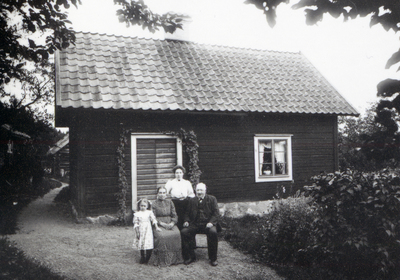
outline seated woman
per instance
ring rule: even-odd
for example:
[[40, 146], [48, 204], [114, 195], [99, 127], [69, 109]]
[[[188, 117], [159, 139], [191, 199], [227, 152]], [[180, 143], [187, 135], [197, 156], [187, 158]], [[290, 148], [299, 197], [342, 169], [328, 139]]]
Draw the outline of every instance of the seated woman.
[[161, 231], [154, 231], [154, 249], [151, 257], [149, 263], [158, 266], [167, 266], [182, 263], [181, 238], [180, 232], [176, 225], [178, 219], [173, 202], [169, 199], [166, 199], [167, 195], [167, 191], [164, 187], [160, 187], [157, 192], [157, 200], [152, 205], [153, 212], [157, 220], [159, 228], [161, 228]]

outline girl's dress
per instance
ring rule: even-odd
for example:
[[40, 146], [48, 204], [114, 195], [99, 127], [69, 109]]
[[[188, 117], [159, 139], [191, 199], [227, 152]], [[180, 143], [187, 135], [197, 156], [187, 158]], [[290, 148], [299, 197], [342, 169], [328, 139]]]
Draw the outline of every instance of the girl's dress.
[[[171, 229], [173, 230], [168, 230], [162, 227], [159, 227], [163, 230], [161, 232], [155, 231], [154, 234], [154, 248], [153, 253], [150, 259], [149, 263], [158, 266], [167, 266], [175, 264], [183, 263], [181, 245], [181, 239], [180, 232], [176, 225]], [[175, 209], [174, 203], [169, 199], [163, 201], [161, 200], [157, 200], [152, 204], [152, 208], [158, 222], [170, 223], [172, 220], [175, 224], [178, 219]]]
[[[139, 211], [134, 214], [133, 222], [134, 226], [134, 238], [133, 247], [139, 250], [148, 250], [153, 249], [154, 245], [153, 244], [153, 235], [152, 224], [157, 223], [156, 219], [152, 211], [148, 210], [143, 211]], [[136, 228], [139, 228], [139, 240], [137, 237], [136, 232]]]

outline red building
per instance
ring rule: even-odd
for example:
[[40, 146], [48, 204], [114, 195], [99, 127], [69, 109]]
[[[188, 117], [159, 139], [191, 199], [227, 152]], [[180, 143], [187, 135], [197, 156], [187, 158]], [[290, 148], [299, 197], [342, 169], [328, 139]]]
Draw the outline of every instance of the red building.
[[219, 202], [268, 200], [272, 198], [278, 186], [297, 189], [302, 187], [311, 176], [323, 171], [331, 172], [338, 169], [337, 142], [337, 115], [358, 115], [357, 111], [330, 85], [302, 54], [205, 45], [176, 40], [157, 40], [83, 33], [76, 33], [76, 44], [56, 54], [56, 126], [69, 127], [70, 169], [70, 182], [74, 192], [74, 203], [81, 216], [116, 213], [118, 205], [115, 194], [118, 190], [118, 168], [116, 152], [123, 131], [130, 131], [128, 144], [125, 150], [125, 159], [128, 182], [130, 186], [129, 203], [133, 203], [141, 196], [154, 197], [156, 188], [173, 176], [171, 169], [177, 163], [187, 164], [181, 141], [167, 132], [183, 130], [194, 130], [199, 146], [199, 165], [202, 172], [201, 181], [207, 184], [208, 192], [216, 196]]

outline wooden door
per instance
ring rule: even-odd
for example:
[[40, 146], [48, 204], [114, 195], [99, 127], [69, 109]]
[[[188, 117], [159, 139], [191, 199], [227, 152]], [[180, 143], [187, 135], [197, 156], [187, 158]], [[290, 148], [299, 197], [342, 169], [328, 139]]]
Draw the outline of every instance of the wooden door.
[[150, 200], [155, 200], [157, 188], [165, 185], [167, 181], [173, 178], [172, 168], [177, 164], [181, 164], [181, 142], [178, 138], [161, 135], [132, 135], [131, 141], [132, 145], [132, 206], [135, 211], [136, 209], [136, 201], [146, 196]]

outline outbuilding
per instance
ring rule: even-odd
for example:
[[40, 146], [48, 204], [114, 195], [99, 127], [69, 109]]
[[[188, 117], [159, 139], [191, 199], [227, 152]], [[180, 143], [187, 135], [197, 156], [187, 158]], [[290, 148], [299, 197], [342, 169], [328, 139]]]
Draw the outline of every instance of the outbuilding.
[[46, 160], [45, 166], [53, 176], [60, 177], [64, 178], [69, 176], [69, 134], [67, 133], [63, 138], [58, 141], [48, 150]]
[[[173, 177], [172, 166], [182, 163], [188, 170], [192, 159], [197, 160], [201, 175], [200, 180], [208, 186], [208, 191], [221, 202], [270, 200], [275, 195], [277, 188], [284, 187], [288, 191], [301, 188], [310, 177], [323, 171], [332, 172], [338, 169], [338, 115], [358, 115], [357, 111], [340, 95], [301, 53], [283, 52], [198, 44], [179, 40], [161, 40], [88, 33], [76, 33], [76, 44], [56, 53], [56, 126], [69, 127], [70, 181], [74, 196], [72, 201], [81, 217], [116, 213], [120, 207], [117, 194], [121, 192], [121, 186], [127, 185], [126, 203], [133, 206], [138, 198], [145, 196], [154, 199], [157, 188]], [[189, 156], [185, 148], [195, 148]]]

